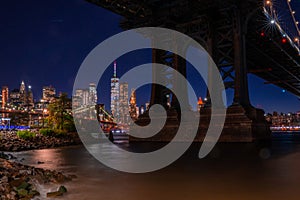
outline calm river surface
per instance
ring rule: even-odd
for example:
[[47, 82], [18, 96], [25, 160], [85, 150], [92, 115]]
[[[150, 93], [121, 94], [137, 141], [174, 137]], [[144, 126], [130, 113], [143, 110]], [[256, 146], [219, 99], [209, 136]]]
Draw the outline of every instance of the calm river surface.
[[[109, 168], [100, 163], [89, 154], [83, 146], [78, 146], [54, 149], [37, 150], [14, 153], [18, 159], [25, 158], [21, 163], [33, 166], [61, 171], [67, 174], [76, 174], [77, 178], [72, 181], [65, 184], [69, 192], [59, 199], [86, 200], [116, 200], [120, 199], [125, 200], [139, 200], [170, 199], [174, 200], [199, 199], [226, 199], [230, 200], [235, 199], [300, 199], [300, 137], [294, 134], [279, 134], [273, 139], [271, 148], [258, 151], [253, 151], [249, 145], [241, 144], [223, 144], [216, 147], [212, 154], [206, 158], [201, 160], [196, 157], [199, 150], [200, 144], [194, 144], [185, 155], [171, 165], [161, 170], [155, 172], [143, 174], [131, 174], [119, 172]], [[135, 145], [123, 144], [124, 148], [135, 149], [143, 149], [142, 145]], [[48, 186], [39, 189], [44, 192], [57, 189], [57, 186]], [[37, 160], [45, 163], [43, 164], [37, 164]], [[107, 151], [114, 151], [114, 146]]]

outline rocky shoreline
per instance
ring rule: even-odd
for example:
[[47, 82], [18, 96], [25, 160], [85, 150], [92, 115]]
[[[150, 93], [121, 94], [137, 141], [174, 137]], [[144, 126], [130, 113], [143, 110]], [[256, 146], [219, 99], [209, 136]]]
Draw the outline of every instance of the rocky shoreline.
[[68, 133], [61, 137], [46, 136], [40, 135], [42, 134], [37, 133], [35, 137], [28, 139], [22, 139], [18, 137], [15, 131], [1, 131], [0, 134], [0, 151], [4, 151], [13, 152], [29, 150], [38, 149], [52, 148], [59, 147], [74, 145], [82, 144], [82, 143], [77, 133]]
[[[69, 181], [76, 177], [75, 175], [71, 176], [67, 176], [60, 172], [42, 169], [24, 165], [11, 161], [15, 158], [7, 152], [14, 152], [38, 149], [42, 149], [76, 145], [82, 144], [82, 143], [77, 133], [68, 133], [59, 137], [41, 135], [37, 131], [35, 137], [27, 139], [22, 139], [17, 136], [16, 131], [0, 131], [0, 200], [16, 200], [43, 199], [39, 196], [46, 196], [50, 198], [54, 198], [62, 195], [68, 190], [62, 184], [67, 181]], [[37, 188], [38, 185], [55, 184], [59, 188], [55, 191], [50, 192], [46, 194], [40, 194]]]
[[59, 186], [57, 191], [53, 191], [42, 195], [52, 198], [62, 196], [67, 190], [62, 184], [75, 178], [77, 176], [67, 176], [61, 173], [56, 171], [46, 170], [25, 165], [7, 160], [9, 157], [8, 155], [1, 153], [0, 156], [0, 200], [28, 200], [33, 198], [38, 199], [41, 194], [38, 190], [38, 185], [53, 184]]

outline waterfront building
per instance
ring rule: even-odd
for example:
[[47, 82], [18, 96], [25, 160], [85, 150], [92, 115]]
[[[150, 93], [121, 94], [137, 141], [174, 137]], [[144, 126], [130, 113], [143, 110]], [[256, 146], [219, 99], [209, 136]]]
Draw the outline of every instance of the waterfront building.
[[5, 108], [7, 103], [8, 103], [9, 99], [9, 90], [7, 86], [3, 86], [2, 89], [2, 102], [1, 102], [2, 104], [2, 108]]

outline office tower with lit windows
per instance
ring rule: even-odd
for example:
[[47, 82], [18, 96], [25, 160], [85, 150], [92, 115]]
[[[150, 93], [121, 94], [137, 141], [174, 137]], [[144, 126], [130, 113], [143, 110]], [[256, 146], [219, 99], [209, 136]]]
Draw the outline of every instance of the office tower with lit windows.
[[7, 102], [8, 104], [9, 98], [9, 90], [7, 86], [3, 86], [2, 89], [2, 108], [6, 107]]
[[27, 103], [29, 108], [33, 108], [34, 106], [34, 100], [33, 95], [32, 88], [29, 84], [28, 88], [27, 101]]
[[50, 102], [54, 100], [56, 95], [56, 89], [52, 86], [44, 86], [43, 89], [42, 93], [43, 97], [43, 100], [47, 102]]
[[73, 101], [73, 105], [78, 108], [81, 107], [83, 107], [89, 105], [89, 89], [77, 89], [76, 88], [75, 93], [73, 97], [74, 98]]
[[137, 107], [136, 102], [136, 94], [135, 89], [131, 89], [131, 92], [129, 104], [129, 110], [130, 118], [131, 116], [132, 120], [136, 120], [138, 117], [136, 107]]
[[92, 105], [96, 105], [97, 103], [97, 95], [96, 84], [92, 83], [90, 83], [89, 86], [89, 104]]
[[125, 83], [120, 83], [119, 98], [119, 109], [120, 123], [124, 124], [128, 124], [129, 120], [129, 109], [128, 92], [128, 83], [124, 82]]
[[112, 78], [111, 79], [111, 104], [110, 106], [111, 112], [117, 122], [119, 122], [119, 78], [117, 78], [116, 69], [117, 65], [116, 64], [116, 60], [114, 63], [114, 73]]
[[21, 106], [25, 106], [27, 103], [27, 98], [26, 89], [24, 81], [22, 81], [20, 87], [20, 91], [19, 89], [20, 93], [20, 102]]
[[20, 102], [20, 90], [18, 89], [13, 89], [10, 93], [9, 95], [10, 103], [14, 104], [14, 105], [18, 106]]

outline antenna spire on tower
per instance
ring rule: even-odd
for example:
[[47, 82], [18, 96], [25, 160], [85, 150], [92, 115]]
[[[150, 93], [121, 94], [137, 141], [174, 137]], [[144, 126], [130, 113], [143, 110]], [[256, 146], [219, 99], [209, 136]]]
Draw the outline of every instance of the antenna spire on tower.
[[116, 78], [116, 70], [117, 66], [116, 61], [114, 61], [114, 78]]

